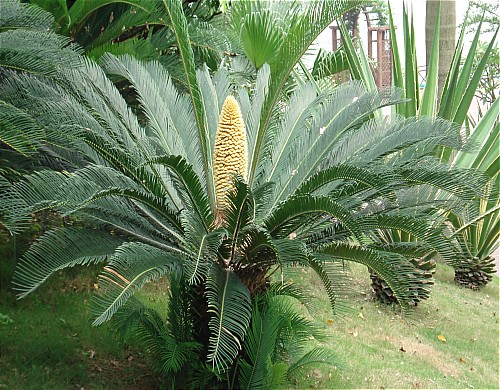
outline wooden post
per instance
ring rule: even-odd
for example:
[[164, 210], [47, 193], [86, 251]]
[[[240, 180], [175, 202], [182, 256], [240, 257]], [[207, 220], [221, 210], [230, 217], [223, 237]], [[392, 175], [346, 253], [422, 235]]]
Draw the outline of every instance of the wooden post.
[[383, 30], [381, 29], [377, 29], [377, 73], [376, 82], [378, 89], [382, 88], [383, 84], [382, 80], [383, 66], [384, 55], [383, 48], [384, 44], [383, 35]]

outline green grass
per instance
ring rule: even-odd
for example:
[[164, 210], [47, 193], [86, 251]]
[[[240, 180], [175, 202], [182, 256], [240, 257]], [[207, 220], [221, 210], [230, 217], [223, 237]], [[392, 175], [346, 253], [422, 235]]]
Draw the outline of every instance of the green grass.
[[[291, 388], [429, 388], [466, 388], [499, 389], [499, 383], [499, 281], [498, 277], [481, 291], [473, 291], [461, 288], [453, 283], [453, 269], [445, 265], [438, 264], [435, 287], [430, 299], [419, 304], [407, 318], [403, 318], [396, 308], [377, 303], [371, 297], [369, 276], [365, 267], [355, 266], [351, 269], [354, 277], [352, 286], [355, 291], [355, 299], [351, 303], [355, 311], [340, 318], [332, 318], [318, 280], [307, 274], [302, 277], [303, 283], [312, 285], [320, 302], [321, 312], [318, 318], [324, 325], [328, 338], [322, 345], [336, 351], [345, 363], [341, 370], [312, 369], [307, 376], [295, 380]], [[445, 336], [446, 342], [437, 339], [440, 335]]]
[[[497, 276], [484, 290], [477, 292], [464, 289], [453, 284], [453, 269], [443, 265], [438, 265], [436, 285], [430, 299], [417, 307], [408, 318], [402, 318], [397, 308], [379, 304], [371, 298], [370, 282], [366, 268], [356, 266], [352, 267], [354, 298], [349, 301], [354, 311], [339, 318], [331, 316], [329, 305], [318, 280], [309, 273], [301, 272], [294, 279], [310, 288], [318, 298], [317, 320], [321, 321], [328, 336], [323, 345], [336, 351], [344, 363], [342, 369], [333, 369], [327, 366], [312, 368], [304, 377], [296, 378], [285, 387], [291, 389], [318, 388], [498, 388], [498, 349], [499, 341], [498, 302], [499, 282]], [[8, 285], [8, 275], [12, 273], [12, 264], [2, 259], [0, 265], [2, 273], [0, 283], [0, 388], [17, 389], [154, 389], [160, 387], [160, 383], [151, 372], [138, 346], [125, 345], [105, 326], [93, 328], [87, 304], [94, 288], [95, 269], [72, 270], [56, 277], [31, 296], [21, 301], [16, 300]], [[162, 313], [164, 309], [166, 282], [158, 285], [148, 285], [140, 295]], [[438, 335], [445, 335], [446, 343], [439, 340]]]
[[[0, 291], [0, 389], [93, 389], [159, 389], [159, 381], [151, 373], [146, 360], [139, 350], [123, 344], [107, 326], [91, 327], [91, 314], [87, 310], [87, 305], [92, 293], [95, 270], [72, 270], [57, 276], [30, 297], [17, 301], [4, 282]], [[79, 272], [84, 276], [76, 276]]]

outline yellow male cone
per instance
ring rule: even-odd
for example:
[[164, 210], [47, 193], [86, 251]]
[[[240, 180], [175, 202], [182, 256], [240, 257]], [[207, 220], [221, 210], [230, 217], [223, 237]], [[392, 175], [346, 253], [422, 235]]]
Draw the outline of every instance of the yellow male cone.
[[239, 104], [233, 96], [228, 96], [225, 100], [222, 109], [216, 134], [214, 150], [214, 180], [217, 206], [221, 212], [227, 206], [228, 198], [228, 193], [233, 186], [234, 176], [239, 175], [246, 181], [248, 160], [247, 153], [247, 141], [244, 123]]

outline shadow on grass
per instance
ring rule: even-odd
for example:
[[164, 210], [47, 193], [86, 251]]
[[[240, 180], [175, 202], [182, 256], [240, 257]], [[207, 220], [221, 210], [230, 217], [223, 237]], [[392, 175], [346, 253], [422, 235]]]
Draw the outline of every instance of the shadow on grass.
[[91, 297], [98, 268], [72, 269], [58, 274], [30, 296], [21, 300], [17, 300], [10, 282], [15, 266], [10, 245], [4, 241], [0, 249], [0, 368], [0, 388], [14, 389], [157, 389], [161, 386], [159, 379], [153, 375], [145, 357], [138, 346], [125, 345], [107, 326], [91, 327], [91, 314], [88, 311], [88, 302]]

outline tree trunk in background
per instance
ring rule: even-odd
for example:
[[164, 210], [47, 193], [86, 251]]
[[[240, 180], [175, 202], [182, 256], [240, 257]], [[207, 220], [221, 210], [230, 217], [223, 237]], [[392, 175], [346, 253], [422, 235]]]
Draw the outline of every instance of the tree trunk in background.
[[[440, 38], [439, 42], [438, 91], [440, 97], [453, 56], [455, 48], [456, 30], [456, 0], [442, 0], [441, 5]], [[433, 0], [426, 0], [426, 64], [429, 65], [429, 59], [431, 50], [435, 27], [439, 1]]]

